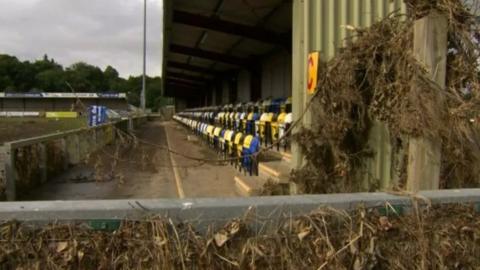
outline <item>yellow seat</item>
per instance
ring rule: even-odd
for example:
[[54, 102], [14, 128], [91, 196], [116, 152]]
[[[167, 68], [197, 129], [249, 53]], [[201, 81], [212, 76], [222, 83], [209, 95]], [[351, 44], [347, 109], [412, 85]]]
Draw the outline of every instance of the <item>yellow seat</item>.
[[215, 137], [219, 137], [222, 129], [223, 128], [217, 127], [215, 128], [213, 133]]
[[250, 135], [247, 135], [244, 140], [243, 145], [244, 148], [249, 149], [251, 145], [252, 139], [253, 141], [254, 136]]
[[228, 129], [225, 133], [224, 138], [226, 142], [227, 145], [225, 146], [228, 147], [224, 150], [227, 150], [228, 154], [231, 154], [232, 152], [233, 145], [232, 136], [233, 131], [229, 130]]
[[211, 142], [213, 138], [213, 134], [214, 130], [215, 127], [212, 125], [208, 125], [207, 128], [207, 132], [208, 140]]
[[273, 113], [263, 113], [261, 116], [259, 123], [259, 135], [263, 140], [265, 139], [266, 131], [266, 123], [269, 122], [269, 123], [271, 122], [273, 117]]
[[243, 145], [241, 144], [241, 140], [243, 136], [243, 134], [242, 133], [238, 133], [235, 136], [235, 138], [234, 142], [236, 146], [237, 153], [236, 153], [238, 157], [240, 157], [243, 149]]
[[271, 127], [272, 125], [272, 141], [275, 142], [280, 138], [280, 127], [284, 125], [285, 123], [285, 119], [287, 115], [285, 112], [283, 112], [279, 114], [276, 122], [272, 122]]

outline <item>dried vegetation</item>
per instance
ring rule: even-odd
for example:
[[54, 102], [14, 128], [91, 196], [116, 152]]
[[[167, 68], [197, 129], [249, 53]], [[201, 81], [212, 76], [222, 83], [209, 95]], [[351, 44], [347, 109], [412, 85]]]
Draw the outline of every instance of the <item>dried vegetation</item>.
[[[306, 193], [330, 193], [366, 190], [358, 176], [365, 173], [365, 160], [373, 154], [368, 145], [368, 134], [374, 122], [384, 122], [390, 131], [390, 139], [394, 154], [392, 168], [399, 180], [395, 185], [403, 188], [405, 179], [408, 138], [422, 136], [438, 142], [442, 145], [441, 188], [475, 187], [480, 185], [480, 156], [478, 119], [480, 106], [480, 91], [478, 61], [477, 23], [474, 16], [457, 0], [419, 1], [408, 0], [408, 5], [411, 17], [394, 14], [366, 29], [354, 29], [354, 39], [333, 59], [321, 68], [318, 92], [311, 107], [314, 126], [298, 133], [296, 138], [306, 156], [306, 165], [292, 174], [292, 180], [300, 185]], [[448, 49], [446, 86], [444, 90], [430, 80], [426, 67], [415, 59], [413, 52], [413, 26], [415, 18], [419, 18], [434, 10], [448, 18]], [[379, 183], [370, 183], [368, 190], [376, 190]]]
[[474, 269], [480, 265], [480, 215], [470, 206], [458, 205], [415, 208], [410, 215], [396, 215], [395, 208], [377, 209], [359, 209], [350, 213], [327, 208], [323, 208], [301, 217], [283, 220], [274, 229], [255, 231], [252, 218], [237, 219], [228, 223], [220, 230], [198, 233], [194, 226], [188, 224], [174, 225], [170, 219], [156, 218], [146, 221], [124, 221], [117, 231], [103, 231], [93, 230], [84, 225], [64, 225], [58, 224], [41, 227], [33, 227], [12, 221], [0, 225], [0, 269], [7, 269]]

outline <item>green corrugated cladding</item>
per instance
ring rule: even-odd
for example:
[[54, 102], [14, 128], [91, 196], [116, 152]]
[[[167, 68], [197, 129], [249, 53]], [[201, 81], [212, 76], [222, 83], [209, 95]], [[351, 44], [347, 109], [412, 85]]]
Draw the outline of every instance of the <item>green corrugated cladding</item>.
[[396, 10], [405, 14], [406, 8], [402, 0], [294, 0], [293, 9], [293, 31], [296, 39], [292, 42], [300, 44], [304, 51], [310, 51], [315, 50], [320, 51], [324, 60], [327, 60], [333, 57], [345, 38], [352, 32], [344, 27], [350, 25], [356, 27], [368, 27], [374, 22], [380, 20]]
[[[327, 61], [335, 56], [344, 41], [351, 33], [345, 26], [362, 27], [368, 27], [373, 23], [380, 20], [395, 11], [402, 13], [406, 13], [406, 7], [402, 0], [293, 0], [293, 72], [292, 77], [293, 109], [294, 117], [298, 117], [302, 113], [309, 98], [306, 91], [307, 69], [307, 56], [310, 51], [320, 51], [321, 61]], [[300, 167], [303, 161], [303, 156], [299, 149], [294, 145], [293, 154], [293, 164], [296, 168]], [[312, 122], [312, 116], [308, 113], [304, 118], [303, 122], [305, 126], [309, 126]]]

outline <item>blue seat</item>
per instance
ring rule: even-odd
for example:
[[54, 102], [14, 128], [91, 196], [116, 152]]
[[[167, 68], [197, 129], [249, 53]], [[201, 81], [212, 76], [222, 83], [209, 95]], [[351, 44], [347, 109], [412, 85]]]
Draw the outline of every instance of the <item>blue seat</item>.
[[252, 174], [258, 175], [258, 165], [257, 158], [253, 155], [260, 151], [260, 140], [257, 136], [253, 136], [249, 135], [245, 140], [243, 147], [242, 156], [242, 166], [249, 175], [254, 175]]

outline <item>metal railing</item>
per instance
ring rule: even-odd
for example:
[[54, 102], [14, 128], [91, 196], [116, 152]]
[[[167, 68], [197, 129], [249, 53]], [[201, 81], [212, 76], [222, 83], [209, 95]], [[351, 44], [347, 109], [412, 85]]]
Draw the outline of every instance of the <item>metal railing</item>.
[[360, 207], [383, 210], [393, 209], [405, 214], [412, 210], [414, 200], [420, 205], [430, 204], [434, 205], [447, 204], [475, 204], [477, 211], [480, 211], [480, 189], [459, 189], [451, 190], [423, 191], [413, 196], [402, 196], [379, 192], [375, 193], [357, 193], [262, 197], [234, 198], [149, 199], [72, 201], [15, 202], [8, 202], [0, 203], [0, 221], [15, 220], [34, 223], [57, 222], [79, 222], [97, 220], [119, 221], [124, 220], [142, 220], [159, 216], [169, 218], [175, 223], [190, 224], [196, 225], [196, 229], [205, 229], [210, 226], [223, 226], [227, 221], [244, 216], [247, 212], [254, 227], [262, 227], [276, 224], [283, 219], [288, 219], [308, 214], [322, 207], [328, 207], [340, 210], [354, 210]]

